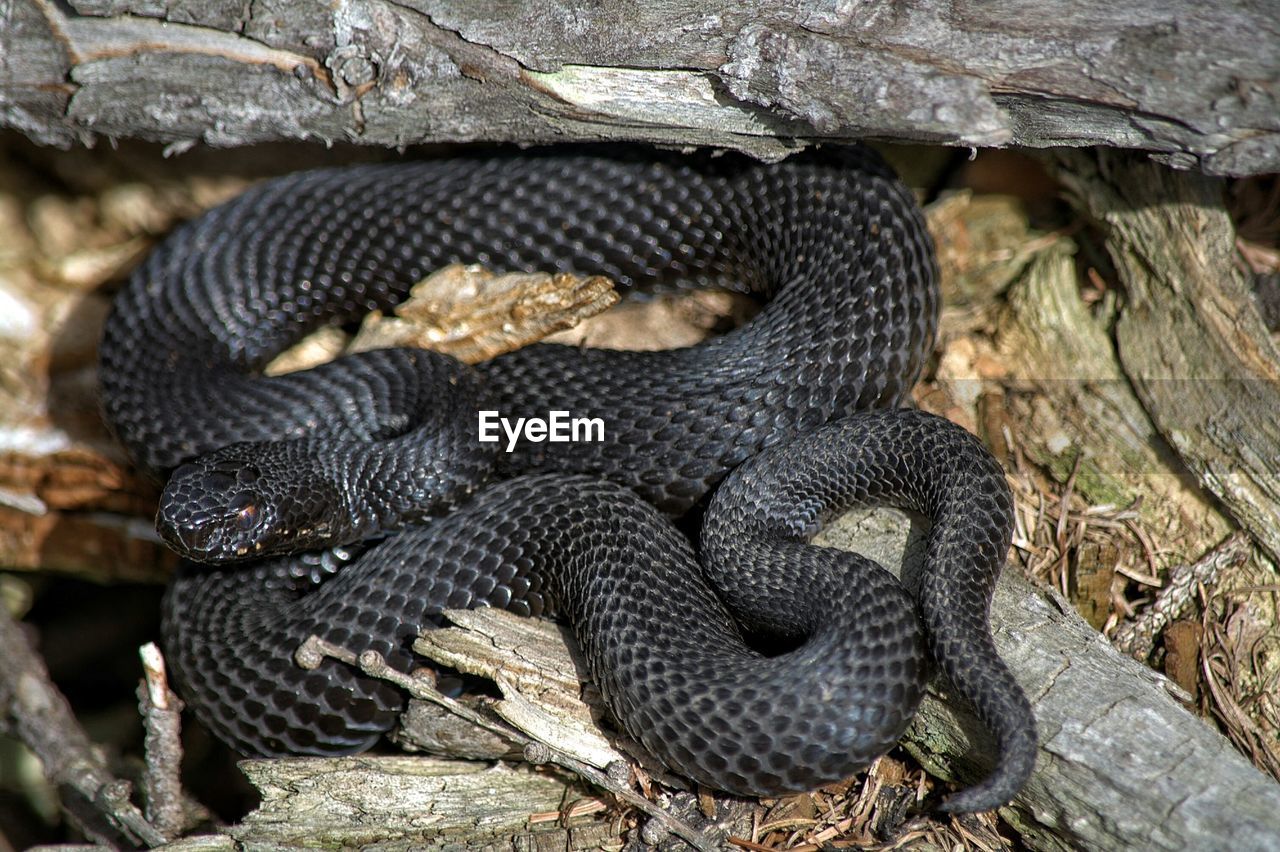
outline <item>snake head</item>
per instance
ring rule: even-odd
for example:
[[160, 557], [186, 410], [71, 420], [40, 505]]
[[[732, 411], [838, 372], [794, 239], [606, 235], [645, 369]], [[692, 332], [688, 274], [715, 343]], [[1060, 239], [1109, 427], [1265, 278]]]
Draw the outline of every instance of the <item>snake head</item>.
[[222, 562], [262, 557], [344, 544], [329, 518], [342, 515], [343, 502], [333, 484], [295, 464], [287, 450], [272, 452], [269, 444], [235, 444], [175, 468], [162, 493], [157, 518], [157, 530], [165, 542], [181, 555], [196, 562]]

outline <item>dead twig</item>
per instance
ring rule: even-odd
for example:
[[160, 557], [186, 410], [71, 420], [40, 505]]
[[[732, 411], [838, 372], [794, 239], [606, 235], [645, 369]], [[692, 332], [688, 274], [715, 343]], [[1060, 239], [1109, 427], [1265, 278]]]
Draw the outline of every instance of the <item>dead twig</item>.
[[504, 737], [523, 748], [526, 760], [532, 763], [552, 763], [570, 771], [649, 816], [653, 822], [644, 828], [644, 835], [649, 843], [667, 833], [677, 835], [695, 849], [710, 852], [719, 848], [719, 843], [696, 827], [672, 815], [626, 786], [631, 769], [620, 761], [610, 766], [607, 772], [602, 772], [518, 731], [504, 723], [488, 718], [462, 703], [437, 691], [428, 678], [404, 674], [390, 667], [380, 653], [369, 651], [358, 654], [313, 635], [300, 646], [294, 658], [302, 668], [316, 668], [326, 656], [354, 666], [367, 675], [393, 683], [415, 698], [437, 704], [478, 726]]
[[141, 781], [147, 819], [166, 837], [175, 838], [190, 827], [191, 817], [207, 818], [206, 810], [185, 795], [180, 779], [183, 750], [181, 740], [181, 712], [185, 705], [168, 686], [165, 662], [160, 650], [153, 642], [139, 648], [145, 678], [138, 686], [139, 707], [144, 721], [145, 735], [145, 765]]
[[1237, 531], [1194, 563], [1177, 565], [1170, 570], [1167, 584], [1159, 591], [1151, 605], [1142, 610], [1134, 619], [1121, 625], [1112, 640], [1115, 647], [1141, 661], [1147, 659], [1154, 650], [1156, 639], [1168, 624], [1183, 615], [1194, 600], [1200, 586], [1213, 584], [1220, 573], [1244, 562], [1250, 555], [1248, 535]]
[[40, 759], [46, 778], [55, 785], [64, 785], [84, 798], [82, 804], [62, 798], [63, 810], [85, 836], [99, 843], [115, 846], [124, 841], [135, 845], [158, 846], [166, 841], [165, 835], [155, 827], [130, 800], [131, 785], [114, 777], [71, 711], [70, 705], [51, 680], [43, 662], [19, 624], [0, 606], [0, 687], [0, 730], [13, 734]]
[[[1235, 615], [1245, 615], [1243, 604], [1218, 597], [1216, 606], [1206, 603], [1201, 624], [1205, 636], [1200, 656], [1201, 673], [1208, 690], [1206, 698], [1207, 711], [1219, 720], [1230, 739], [1260, 769], [1280, 781], [1280, 749], [1276, 743], [1275, 730], [1278, 722], [1274, 702], [1274, 684], [1259, 683], [1257, 676], [1262, 669], [1253, 649], [1239, 647], [1243, 639], [1231, 626]], [[1249, 712], [1256, 703], [1263, 704], [1258, 712]], [[1255, 637], [1263, 642], [1274, 637]]]

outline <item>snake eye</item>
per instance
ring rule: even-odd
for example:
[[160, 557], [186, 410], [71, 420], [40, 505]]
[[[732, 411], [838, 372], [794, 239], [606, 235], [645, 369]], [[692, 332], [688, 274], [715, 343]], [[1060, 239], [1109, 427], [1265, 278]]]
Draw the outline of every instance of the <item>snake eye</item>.
[[230, 512], [234, 513], [237, 526], [242, 530], [250, 530], [257, 526], [261, 518], [261, 514], [250, 496], [241, 493], [229, 505]]

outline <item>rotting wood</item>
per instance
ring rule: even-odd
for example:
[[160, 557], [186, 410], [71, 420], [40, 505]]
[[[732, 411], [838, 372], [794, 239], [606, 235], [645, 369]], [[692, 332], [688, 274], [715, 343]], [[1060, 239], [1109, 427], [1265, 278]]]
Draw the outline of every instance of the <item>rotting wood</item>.
[[[1142, 496], [1139, 512], [1171, 549], [1180, 548], [1188, 555], [1202, 551], [1229, 533], [1229, 523], [1210, 498], [1179, 475], [1180, 463], [1153, 425], [1123, 373], [1110, 338], [1106, 308], [1093, 312], [1081, 299], [1072, 241], [1062, 238], [1035, 255], [1019, 280], [1009, 290], [996, 325], [995, 345], [1007, 372], [1003, 380], [1015, 388], [1032, 387], [1035, 393], [1010, 392], [1006, 406], [1021, 422], [1021, 447], [1032, 460], [1063, 482], [1075, 471], [1076, 487], [1092, 504], [1124, 507]], [[1175, 525], [1190, 528], [1195, 538], [1185, 542], [1171, 541]]]
[[[1242, 758], [1225, 738], [1174, 700], [1169, 681], [1114, 649], [1059, 598], [1048, 597], [1021, 578], [1016, 570], [1005, 570], [991, 608], [997, 647], [1032, 700], [1039, 726], [1041, 749], [1034, 775], [1011, 806], [1000, 810], [1029, 848], [1050, 850], [1135, 848], [1169, 850], [1201, 848], [1268, 850], [1280, 834], [1280, 786]], [[972, 781], [981, 770], [971, 759], [991, 747], [975, 718], [952, 702], [940, 701], [936, 682], [906, 736], [907, 748], [931, 770]], [[825, 540], [844, 546], [855, 542], [839, 536], [840, 525]]]
[[1115, 146], [1148, 150], [1177, 165], [1222, 174], [1263, 173], [1280, 167], [1280, 20], [1262, 4], [1239, 0], [1215, 3], [1210, 14], [1189, 0], [1136, 5], [1051, 4], [1038, 0], [991, 4], [923, 0], [905, 4], [816, 4], [663, 2], [590, 4], [353, 0], [332, 4], [155, 2], [151, 0], [18, 0], [0, 7], [0, 122], [49, 145], [132, 137], [163, 141], [179, 151], [200, 141], [221, 147], [292, 138], [396, 146], [427, 142], [502, 141], [528, 143], [630, 139], [670, 145], [716, 145], [776, 158], [804, 142], [872, 137], [971, 146]]
[[[600, 313], [619, 303], [613, 282], [603, 276], [580, 276], [569, 273], [496, 273], [478, 265], [451, 264], [416, 283], [389, 317], [379, 312], [368, 313], [355, 335], [345, 343], [339, 329], [324, 327], [276, 357], [263, 370], [268, 375], [277, 375], [331, 360], [340, 353], [352, 353], [382, 348], [409, 347], [431, 349], [472, 365], [539, 341], [552, 334], [573, 329], [583, 319]], [[314, 357], [294, 355], [300, 348], [314, 352]], [[319, 343], [308, 345], [318, 335]]]
[[1059, 177], [1071, 188], [1079, 206], [1105, 226], [1107, 246], [1124, 286], [1125, 298], [1115, 324], [1117, 349], [1123, 369], [1160, 433], [1207, 490], [1214, 494], [1275, 562], [1280, 562], [1280, 383], [1280, 358], [1237, 264], [1234, 231], [1223, 205], [1224, 182], [1200, 175], [1176, 172], [1134, 157], [1110, 152], [1061, 152]]
[[[567, 804], [590, 795], [571, 779], [525, 766], [493, 765], [419, 757], [367, 756], [350, 758], [246, 761], [241, 766], [263, 795], [263, 804], [239, 824], [225, 831], [243, 847], [253, 848], [320, 845], [336, 848], [357, 848], [375, 844], [383, 848], [439, 848], [451, 842], [471, 845], [487, 842], [498, 848], [517, 848], [515, 837], [540, 830], [565, 837], [571, 829], [551, 821], [539, 822], [535, 814], [559, 814]], [[590, 822], [596, 846], [610, 838], [608, 823]]]
[[[955, 302], [944, 319], [938, 385], [953, 405], [940, 407], [929, 395], [923, 401], [978, 430], [1016, 476], [1020, 500], [1015, 543], [1036, 575], [1064, 592], [1077, 587], [1089, 553], [1106, 554], [1102, 572], [1114, 571], [1108, 603], [1104, 587], [1095, 592], [1096, 617], [1107, 633], [1131, 636], [1134, 612], [1147, 631], [1141, 655], [1173, 672], [1189, 653], [1221, 661], [1232, 686], [1193, 690], [1204, 697], [1204, 714], [1219, 717], [1229, 734], [1265, 772], [1276, 764], [1274, 688], [1280, 658], [1265, 637], [1276, 633], [1275, 568], [1265, 552], [1249, 546], [1223, 566], [1208, 591], [1193, 582], [1190, 592], [1221, 626], [1204, 630], [1201, 646], [1177, 645], [1167, 660], [1168, 647], [1150, 627], [1151, 602], [1168, 600], [1167, 585], [1185, 582], [1177, 566], [1196, 563], [1237, 529], [1224, 507], [1183, 462], [1136, 391], [1112, 335], [1118, 319], [1129, 309], [1125, 291], [1102, 280], [1087, 252], [1076, 253], [1075, 241], [1096, 240], [1096, 234], [1018, 236], [1003, 241], [1006, 255], [1017, 246], [1039, 245], [1012, 284], [979, 273], [964, 293], [977, 318], [955, 315]], [[947, 217], [933, 216], [945, 269], [956, 244], [965, 245], [969, 218], [955, 215], [963, 199], [939, 204]], [[1201, 248], [1182, 248], [1191, 260], [1232, 244], [1230, 231], [1200, 229]], [[1202, 397], [1187, 395], [1174, 402], [1182, 419], [1216, 415]], [[1177, 254], [1155, 254], [1145, 273], [1163, 279], [1178, 278]], [[1183, 375], [1195, 376], [1206, 349], [1187, 348]], [[1240, 324], [1236, 344], [1249, 351], [1249, 325]], [[1193, 326], [1197, 319], [1169, 302], [1178, 321]], [[1185, 210], [1187, 222], [1214, 215], [1213, 210]], [[1242, 396], [1218, 404], [1248, 407], [1257, 402]], [[980, 333], [947, 331], [967, 323]], [[1212, 271], [1201, 267], [1190, 274], [1206, 276]], [[1194, 444], [1198, 436], [1189, 431], [1186, 443]], [[1165, 210], [1166, 221], [1179, 215]]]
[[51, 680], [44, 661], [32, 646], [21, 627], [0, 603], [0, 733], [11, 733], [31, 750], [40, 761], [46, 778], [64, 788], [63, 808], [73, 824], [87, 839], [109, 846], [124, 842], [157, 846], [167, 839], [130, 801], [130, 784], [113, 776], [102, 753], [96, 748], [74, 715], [70, 704]]
[[[595, 788], [609, 792], [622, 803], [649, 815], [649, 833], [678, 836], [696, 850], [708, 850], [715, 847], [715, 837], [704, 829], [705, 819], [692, 824], [637, 793], [630, 787], [630, 773], [623, 761], [612, 761], [605, 773], [575, 757], [536, 739], [523, 731], [467, 703], [443, 694], [435, 688], [434, 676], [417, 673], [407, 675], [391, 667], [380, 653], [370, 650], [359, 653], [312, 635], [295, 652], [296, 663], [310, 670], [329, 658], [357, 668], [367, 676], [385, 680], [401, 688], [408, 696], [440, 705], [476, 726], [521, 744], [524, 760], [536, 765], [551, 764], [570, 771]], [[537, 703], [554, 693], [562, 693], [569, 681], [561, 675], [552, 677], [530, 671], [535, 657], [515, 665], [527, 669], [520, 682], [529, 687], [536, 679], [538, 700], [524, 704]], [[571, 697], [554, 701], [535, 713], [538, 730], [547, 730], [576, 703]], [[525, 697], [507, 689], [506, 694], [520, 704]], [[503, 661], [498, 660], [496, 673], [501, 682]], [[584, 727], [570, 718], [566, 722], [572, 727]], [[713, 826], [706, 826], [712, 833], [718, 830]], [[523, 719], [533, 718], [527, 713], [523, 713]], [[326, 764], [322, 762], [319, 771], [323, 772]], [[591, 732], [581, 731], [590, 739]]]
[[555, 625], [518, 618], [508, 613], [479, 610], [448, 612], [448, 617], [456, 629], [427, 631], [414, 644], [415, 651], [450, 669], [484, 677], [496, 683], [504, 698], [494, 704], [494, 711], [501, 717], [535, 739], [600, 770], [626, 758], [601, 735], [590, 708], [579, 699], [579, 668]]

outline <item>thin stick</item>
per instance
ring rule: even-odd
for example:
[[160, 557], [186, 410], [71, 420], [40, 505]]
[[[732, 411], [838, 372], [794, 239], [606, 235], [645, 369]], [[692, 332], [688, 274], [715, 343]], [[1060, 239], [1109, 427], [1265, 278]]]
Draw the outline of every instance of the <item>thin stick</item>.
[[1182, 615], [1192, 602], [1200, 585], [1213, 584], [1221, 571], [1228, 570], [1244, 562], [1250, 555], [1249, 538], [1244, 532], [1237, 532], [1206, 553], [1196, 563], [1177, 565], [1170, 570], [1168, 583], [1157, 594], [1154, 602], [1135, 618], [1118, 629], [1112, 641], [1115, 647], [1140, 660], [1145, 660], [1154, 650], [1156, 637], [1173, 621]]
[[147, 820], [169, 839], [178, 836], [186, 826], [185, 798], [180, 779], [180, 770], [183, 754], [181, 739], [181, 713], [184, 703], [169, 689], [164, 659], [155, 643], [148, 643], [139, 649], [145, 678], [138, 688], [139, 707], [144, 720], [145, 734], [144, 746], [146, 759], [141, 781]]
[[[625, 779], [631, 774], [625, 768], [612, 765], [604, 772], [575, 759], [503, 723], [488, 718], [464, 704], [437, 691], [427, 678], [404, 674], [386, 664], [384, 656], [376, 652], [368, 651], [358, 654], [312, 635], [296, 650], [295, 661], [304, 669], [315, 669], [324, 658], [332, 658], [356, 667], [369, 676], [390, 682], [407, 691], [412, 697], [434, 703], [478, 726], [505, 738], [523, 748], [526, 759], [533, 763], [551, 763], [562, 767], [648, 815], [664, 831], [678, 836], [697, 850], [711, 852], [720, 848], [719, 844], [694, 826], [670, 814], [626, 786]], [[614, 779], [615, 773], [623, 779]]]
[[152, 846], [162, 845], [166, 839], [130, 801], [131, 786], [112, 776], [72, 712], [69, 704], [51, 680], [42, 659], [34, 650], [20, 625], [0, 606], [0, 692], [0, 729], [13, 734], [31, 750], [41, 762], [46, 778], [55, 785], [65, 785], [76, 792], [106, 820], [107, 825], [93, 825], [83, 819], [83, 808], [76, 809], [76, 803], [62, 800], [64, 810], [86, 835], [97, 842], [112, 846], [120, 845], [121, 835], [128, 843]]

